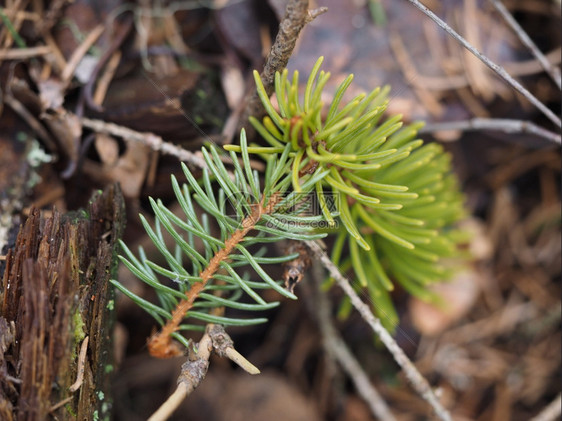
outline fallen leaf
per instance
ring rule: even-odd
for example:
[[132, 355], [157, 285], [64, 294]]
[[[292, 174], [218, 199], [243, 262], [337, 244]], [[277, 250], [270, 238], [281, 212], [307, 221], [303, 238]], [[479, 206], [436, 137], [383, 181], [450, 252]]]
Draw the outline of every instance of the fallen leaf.
[[441, 333], [465, 315], [466, 315], [475, 303], [480, 291], [478, 279], [479, 273], [473, 269], [458, 273], [450, 282], [437, 284], [428, 288], [442, 299], [442, 304], [438, 305], [428, 303], [416, 298], [410, 298], [409, 307], [411, 318], [414, 325], [421, 334], [429, 336], [434, 336]]
[[149, 156], [152, 150], [147, 146], [132, 142], [127, 144], [127, 148], [124, 154], [118, 160], [115, 164], [111, 165], [100, 164], [91, 160], [85, 160], [82, 167], [84, 172], [95, 180], [103, 184], [114, 182], [119, 182], [124, 196], [127, 198], [138, 198], [147, 173], [149, 162]]
[[82, 126], [79, 118], [72, 113], [67, 111], [63, 108], [60, 108], [46, 113], [41, 113], [41, 118], [53, 133], [60, 145], [61, 150], [68, 158], [71, 162], [76, 163], [78, 159], [80, 140], [82, 132]]
[[101, 161], [105, 166], [110, 167], [115, 166], [119, 158], [119, 147], [116, 140], [110, 136], [100, 133], [96, 135], [94, 144]]

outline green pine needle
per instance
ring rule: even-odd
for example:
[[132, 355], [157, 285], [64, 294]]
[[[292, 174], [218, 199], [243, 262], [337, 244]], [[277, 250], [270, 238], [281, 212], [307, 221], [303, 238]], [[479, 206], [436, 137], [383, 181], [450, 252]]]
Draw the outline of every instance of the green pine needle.
[[[117, 281], [112, 281], [115, 286], [150, 314], [165, 328], [173, 319], [177, 327], [168, 334], [186, 344], [179, 331], [201, 329], [198, 324], [179, 323], [185, 319], [229, 325], [245, 325], [265, 322], [264, 318], [218, 315], [212, 310], [221, 307], [255, 312], [270, 309], [278, 303], [267, 303], [259, 293], [259, 289], [271, 289], [288, 298], [297, 298], [271, 276], [266, 266], [292, 260], [295, 255], [276, 257], [263, 255], [268, 245], [286, 239], [308, 240], [336, 234], [331, 257], [342, 271], [352, 271], [357, 279], [357, 288], [366, 288], [373, 302], [374, 310], [386, 326], [392, 328], [399, 322], [390, 293], [397, 284], [415, 296], [431, 301], [436, 299], [427, 286], [450, 278], [465, 256], [460, 247], [467, 237], [453, 228], [466, 214], [457, 180], [451, 169], [451, 158], [439, 144], [425, 144], [416, 137], [422, 122], [404, 126], [399, 115], [384, 119], [390, 88], [377, 88], [344, 104], [343, 98], [353, 79], [351, 74], [338, 86], [332, 104], [324, 106], [320, 98], [331, 74], [321, 71], [322, 57], [313, 68], [305, 87], [302, 102], [298, 94], [298, 71], [290, 81], [287, 70], [275, 75], [276, 110], [266, 92], [258, 73], [254, 72], [258, 94], [268, 115], [260, 121], [250, 117], [250, 121], [265, 144], [248, 144], [244, 130], [240, 137], [240, 144], [225, 146], [232, 161], [230, 165], [225, 165], [220, 151], [212, 146], [202, 151], [207, 168], [197, 180], [187, 166], [182, 164], [187, 183], [182, 185], [172, 176], [172, 187], [184, 215], [175, 215], [159, 200], [149, 199], [155, 218], [154, 228], [141, 215], [141, 223], [162, 257], [157, 261], [150, 261], [140, 247], [137, 256], [123, 244], [122, 262], [139, 279], [155, 290], [159, 304], [150, 302], [134, 294]], [[251, 169], [250, 153], [261, 157], [266, 165], [264, 178]], [[176, 320], [176, 309], [194, 293], [192, 305]], [[250, 280], [243, 269], [251, 269], [259, 280]], [[173, 250], [168, 249], [163, 233], [173, 239]], [[344, 302], [340, 314], [346, 314], [351, 307]], [[248, 248], [256, 245], [263, 246], [257, 254]], [[211, 276], [205, 271], [213, 268]]]
[[[291, 174], [293, 188], [299, 192], [305, 183], [317, 174], [328, 173], [317, 179], [315, 188], [321, 208], [326, 208], [326, 193], [337, 198], [331, 215], [339, 214], [338, 240], [333, 256], [344, 268], [349, 262], [361, 284], [366, 287], [375, 302], [375, 310], [388, 327], [392, 327], [398, 320], [388, 292], [393, 281], [420, 298], [434, 299], [425, 286], [451, 277], [455, 270], [444, 270], [440, 262], [445, 259], [450, 263], [451, 259], [463, 260], [459, 250], [463, 238], [452, 239], [448, 234], [456, 223], [465, 216], [464, 199], [451, 168], [451, 158], [438, 143], [425, 144], [415, 136], [423, 123], [417, 122], [404, 127], [400, 115], [383, 118], [388, 102], [389, 87], [377, 88], [367, 94], [360, 94], [345, 104], [341, 103], [345, 92], [352, 82], [353, 75], [348, 76], [337, 89], [331, 104], [325, 108], [319, 98], [330, 74], [320, 71], [323, 57], [314, 66], [306, 84], [302, 103], [296, 95], [295, 80], [288, 80], [288, 70], [277, 74], [275, 80], [275, 95], [280, 111], [275, 110], [256, 72], [255, 76], [258, 93], [268, 114], [261, 122], [253, 118], [249, 121], [270, 147], [258, 150], [264, 156], [285, 144], [293, 151]], [[337, 223], [325, 216], [333, 227]]]

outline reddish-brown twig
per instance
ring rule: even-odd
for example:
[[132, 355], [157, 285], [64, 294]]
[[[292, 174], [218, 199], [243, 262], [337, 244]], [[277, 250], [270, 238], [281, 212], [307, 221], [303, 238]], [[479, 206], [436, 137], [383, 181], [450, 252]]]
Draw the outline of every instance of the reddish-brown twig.
[[271, 214], [279, 200], [279, 195], [270, 196], [268, 203], [264, 205], [265, 199], [263, 197], [259, 204], [255, 204], [251, 213], [242, 221], [241, 228], [237, 229], [225, 242], [224, 248], [218, 250], [209, 262], [208, 266], [199, 274], [201, 281], [195, 282], [185, 294], [185, 298], [180, 301], [172, 313], [172, 316], [159, 332], [154, 335], [149, 339], [148, 344], [149, 353], [153, 356], [159, 358], [167, 358], [184, 354], [183, 352], [176, 344], [172, 342], [170, 335], [177, 331], [178, 327], [188, 311], [192, 308], [194, 302], [220, 267], [220, 263], [227, 259], [237, 246], [256, 225], [264, 214]]

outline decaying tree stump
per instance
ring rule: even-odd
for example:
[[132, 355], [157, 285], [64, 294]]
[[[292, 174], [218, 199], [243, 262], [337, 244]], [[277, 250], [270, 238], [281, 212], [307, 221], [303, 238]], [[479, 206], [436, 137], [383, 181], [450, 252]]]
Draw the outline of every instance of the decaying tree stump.
[[[88, 210], [62, 215], [56, 211], [48, 218], [42, 217], [39, 210], [33, 210], [18, 235], [15, 247], [8, 252], [0, 299], [0, 419], [24, 421], [53, 419], [64, 420], [102, 420], [110, 418], [109, 381], [112, 370], [113, 289], [108, 282], [117, 267], [116, 253], [118, 240], [124, 227], [124, 204], [120, 189], [116, 186], [110, 186], [103, 192], [95, 193]], [[79, 372], [83, 372], [83, 383], [76, 382]], [[86, 340], [87, 347], [81, 354], [81, 348]]]

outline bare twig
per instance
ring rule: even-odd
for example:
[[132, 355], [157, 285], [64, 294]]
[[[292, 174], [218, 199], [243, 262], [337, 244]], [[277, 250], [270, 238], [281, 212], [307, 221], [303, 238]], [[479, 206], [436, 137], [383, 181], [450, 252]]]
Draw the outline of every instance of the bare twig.
[[36, 46], [38, 47], [21, 48], [0, 50], [0, 60], [10, 60], [25, 59], [50, 54], [52, 51], [49, 46]]
[[225, 348], [225, 356], [235, 363], [247, 372], [253, 375], [260, 374], [260, 370], [239, 353], [236, 349], [232, 347]]
[[509, 74], [500, 66], [493, 62], [479, 51], [430, 10], [417, 0], [407, 0], [425, 14], [450, 35], [468, 50], [477, 57], [487, 66], [494, 71], [516, 90], [526, 98], [534, 105], [548, 118], [558, 127], [562, 127], [562, 121], [547, 107]]
[[182, 365], [181, 373], [178, 379], [178, 384], [176, 389], [173, 393], [147, 421], [166, 421], [186, 397], [196, 389], [206, 375], [208, 369], [210, 356], [212, 348], [212, 340], [207, 329], [198, 346], [195, 360], [189, 360]]
[[236, 355], [235, 359], [230, 358], [246, 371], [250, 374], [259, 374], [259, 370], [234, 349], [233, 342], [222, 326], [208, 323], [205, 332], [198, 345], [196, 354], [185, 363], [182, 366], [181, 374], [178, 378], [178, 385], [175, 391], [149, 419], [148, 421], [163, 421], [169, 418], [182, 402], [188, 396], [197, 388], [206, 375], [208, 368], [211, 351], [214, 351], [217, 355], [222, 356]]
[[34, 131], [36, 135], [40, 138], [48, 149], [50, 153], [54, 154], [57, 149], [57, 145], [51, 135], [30, 111], [8, 91], [4, 96], [4, 103], [6, 104], [24, 120], [25, 120]]
[[516, 120], [510, 119], [498, 119], [474, 118], [474, 119], [441, 123], [429, 124], [419, 130], [419, 133], [424, 133], [448, 130], [459, 130], [463, 131], [480, 130], [492, 130], [501, 131], [507, 133], [529, 133], [548, 140], [559, 145], [561, 144], [561, 135], [547, 130], [529, 121]]
[[274, 92], [274, 83], [275, 73], [284, 69], [286, 66], [294, 48], [298, 37], [305, 24], [309, 22], [308, 5], [308, 0], [290, 0], [287, 6], [284, 18], [279, 25], [279, 30], [265, 63], [264, 68], [260, 75], [266, 91], [269, 96]]
[[348, 281], [318, 244], [313, 241], [305, 241], [305, 243], [328, 271], [350, 299], [352, 304], [381, 340], [392, 355], [399, 366], [403, 369], [406, 376], [418, 394], [428, 402], [434, 410], [438, 418], [443, 421], [452, 421], [450, 414], [442, 405], [439, 401], [428, 382], [421, 374], [392, 337], [388, 331], [383, 327], [379, 319], [375, 317], [367, 305], [362, 301]]
[[100, 120], [85, 118], [80, 119], [83, 126], [99, 133], [107, 134], [124, 138], [124, 139], [142, 143], [148, 146], [154, 150], [159, 151], [164, 154], [175, 156], [180, 160], [201, 168], [206, 168], [207, 166], [204, 160], [200, 157], [191, 152], [173, 144], [164, 141], [161, 137], [149, 132], [137, 132], [126, 127]]
[[[266, 92], [270, 96], [274, 90], [274, 86], [275, 72], [283, 70], [286, 66], [294, 48], [298, 37], [304, 26], [316, 17], [325, 12], [328, 8], [320, 8], [312, 11], [308, 11], [308, 0], [290, 0], [287, 5], [285, 15], [279, 26], [279, 30], [265, 63], [264, 68], [260, 75]], [[239, 125], [244, 126], [251, 115], [259, 119], [264, 115], [265, 111], [257, 93], [256, 89], [252, 89], [251, 93], [246, 99], [247, 104], [240, 120]]]
[[331, 320], [330, 304], [325, 293], [321, 291], [320, 284], [320, 277], [316, 273], [321, 267], [315, 264], [313, 273], [314, 285], [314, 300], [318, 321], [324, 342], [326, 352], [335, 360], [337, 360], [354, 384], [359, 394], [370, 408], [373, 415], [380, 420], [391, 421], [395, 421], [396, 419], [388, 407], [386, 403], [375, 388], [360, 364], [355, 358], [335, 328]]
[[559, 417], [561, 413], [561, 393], [556, 398], [541, 411], [537, 416], [533, 417], [530, 421], [553, 421]]
[[65, 58], [59, 48], [51, 32], [45, 32], [43, 36], [44, 41], [49, 48], [51, 49], [52, 57], [46, 56], [46, 61], [51, 62], [53, 66], [59, 74], [66, 66], [67, 62]]
[[517, 22], [500, 0], [490, 0], [493, 5], [517, 35], [523, 44], [530, 50], [540, 63], [545, 70], [560, 89], [562, 86], [560, 70], [552, 65], [544, 55]]
[[62, 72], [61, 77], [62, 80], [65, 85], [69, 83], [72, 78], [77, 67], [80, 62], [84, 57], [88, 51], [96, 42], [104, 31], [106, 27], [102, 24], [99, 25], [89, 32], [82, 44], [75, 49], [65, 67]]
[[[416, 87], [421, 87], [429, 91], [442, 91], [462, 88], [469, 86], [469, 81], [464, 74], [444, 76], [431, 76], [420, 74], [414, 67], [407, 70], [413, 75], [408, 77], [408, 82]], [[515, 76], [524, 76], [531, 75], [544, 71], [540, 64], [535, 58], [530, 60], [515, 62], [507, 62], [502, 65], [508, 72]], [[545, 55], [551, 65], [554, 66], [560, 63], [561, 49], [557, 48]]]
[[18, 19], [25, 20], [37, 21], [41, 19], [40, 15], [36, 13], [27, 11], [17, 10], [16, 11], [10, 10], [4, 7], [0, 7], [0, 13], [2, 12], [8, 14], [11, 12], [13, 17], [14, 17]]
[[74, 396], [70, 396], [62, 400], [50, 407], [49, 412], [51, 413], [55, 411], [73, 400], [74, 398]]
[[221, 357], [227, 357], [238, 365], [247, 372], [252, 375], [259, 374], [260, 370], [251, 363], [234, 348], [234, 343], [222, 325], [211, 324], [207, 326], [207, 331], [211, 338], [214, 352]]
[[[86, 83], [83, 88], [82, 97], [90, 108], [99, 112], [103, 112], [103, 107], [96, 104], [93, 100], [93, 89], [99, 73], [105, 66], [108, 61], [122, 44], [124, 42], [133, 26], [133, 18], [131, 15], [127, 15], [123, 21], [122, 24], [117, 30], [106, 51], [102, 54], [91, 73], [89, 80]], [[76, 113], [82, 116], [82, 109]], [[82, 108], [82, 103], [79, 107]]]
[[109, 60], [104, 70], [99, 79], [93, 96], [93, 100], [95, 104], [101, 105], [107, 93], [110, 84], [114, 76], [120, 61], [122, 55], [120, 50], [116, 50]]
[[[83, 117], [80, 120], [83, 126], [96, 132], [121, 137], [126, 140], [142, 143], [154, 150], [164, 154], [176, 157], [177, 159], [195, 167], [203, 169], [207, 168], [207, 164], [204, 160], [200, 151], [194, 153], [172, 143], [166, 141], [156, 134], [149, 132], [139, 132], [117, 124], [95, 119], [91, 119]], [[266, 169], [262, 161], [250, 160], [251, 168], [262, 172]], [[233, 164], [230, 156], [220, 156], [221, 161], [228, 164]], [[214, 144], [216, 144], [212, 138], [206, 135], [206, 140], [210, 140]]]

